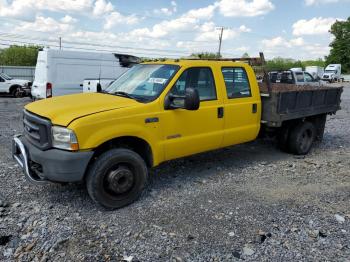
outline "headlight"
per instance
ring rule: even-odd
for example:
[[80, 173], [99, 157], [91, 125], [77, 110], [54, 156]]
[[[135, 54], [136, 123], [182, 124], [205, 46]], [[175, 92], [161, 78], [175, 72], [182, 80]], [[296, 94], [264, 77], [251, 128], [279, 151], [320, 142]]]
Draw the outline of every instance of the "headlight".
[[53, 147], [61, 149], [75, 151], [79, 149], [77, 138], [73, 130], [66, 128], [58, 126], [53, 126], [52, 129], [52, 135]]

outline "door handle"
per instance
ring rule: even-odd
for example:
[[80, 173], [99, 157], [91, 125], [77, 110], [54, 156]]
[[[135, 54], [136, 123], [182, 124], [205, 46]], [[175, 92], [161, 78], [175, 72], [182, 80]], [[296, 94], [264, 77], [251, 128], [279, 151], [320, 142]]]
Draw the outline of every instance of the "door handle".
[[224, 108], [223, 107], [219, 107], [217, 111], [218, 115], [218, 118], [223, 118], [224, 114]]
[[253, 104], [252, 105], [252, 113], [257, 113], [257, 104], [255, 103]]

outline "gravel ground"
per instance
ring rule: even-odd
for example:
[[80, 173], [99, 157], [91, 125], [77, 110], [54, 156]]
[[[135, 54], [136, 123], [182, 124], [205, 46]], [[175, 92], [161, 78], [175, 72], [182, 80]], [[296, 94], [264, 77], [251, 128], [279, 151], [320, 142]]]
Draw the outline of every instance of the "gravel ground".
[[33, 186], [25, 180], [19, 168], [11, 159], [11, 137], [21, 131], [21, 112], [23, 105], [29, 102], [28, 98], [16, 99], [0, 97], [0, 261], [7, 261], [155, 261], [271, 261], [350, 261], [350, 86], [344, 90], [342, 98], [342, 110], [328, 119], [324, 141], [316, 146], [307, 157], [297, 157], [280, 152], [271, 141], [262, 140], [170, 162], [152, 170], [152, 179], [150, 187], [136, 203], [122, 209], [108, 212], [96, 206], [89, 198], [83, 185], [57, 185]]

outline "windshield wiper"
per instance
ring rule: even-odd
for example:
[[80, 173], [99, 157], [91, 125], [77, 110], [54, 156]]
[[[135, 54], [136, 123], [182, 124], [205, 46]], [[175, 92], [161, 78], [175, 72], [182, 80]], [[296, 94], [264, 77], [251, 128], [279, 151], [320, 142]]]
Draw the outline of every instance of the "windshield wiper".
[[127, 93], [123, 91], [117, 91], [113, 93], [114, 95], [121, 96], [132, 99], [136, 100], [137, 98], [128, 93]]

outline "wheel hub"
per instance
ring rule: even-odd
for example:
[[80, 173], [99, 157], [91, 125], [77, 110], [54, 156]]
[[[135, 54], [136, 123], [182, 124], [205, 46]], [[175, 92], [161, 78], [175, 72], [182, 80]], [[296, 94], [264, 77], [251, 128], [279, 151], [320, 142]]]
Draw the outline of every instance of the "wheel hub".
[[132, 171], [127, 167], [122, 166], [117, 168], [117, 169], [112, 171], [107, 175], [108, 187], [111, 191], [117, 194], [121, 194], [127, 192], [132, 186], [134, 181], [134, 177]]

